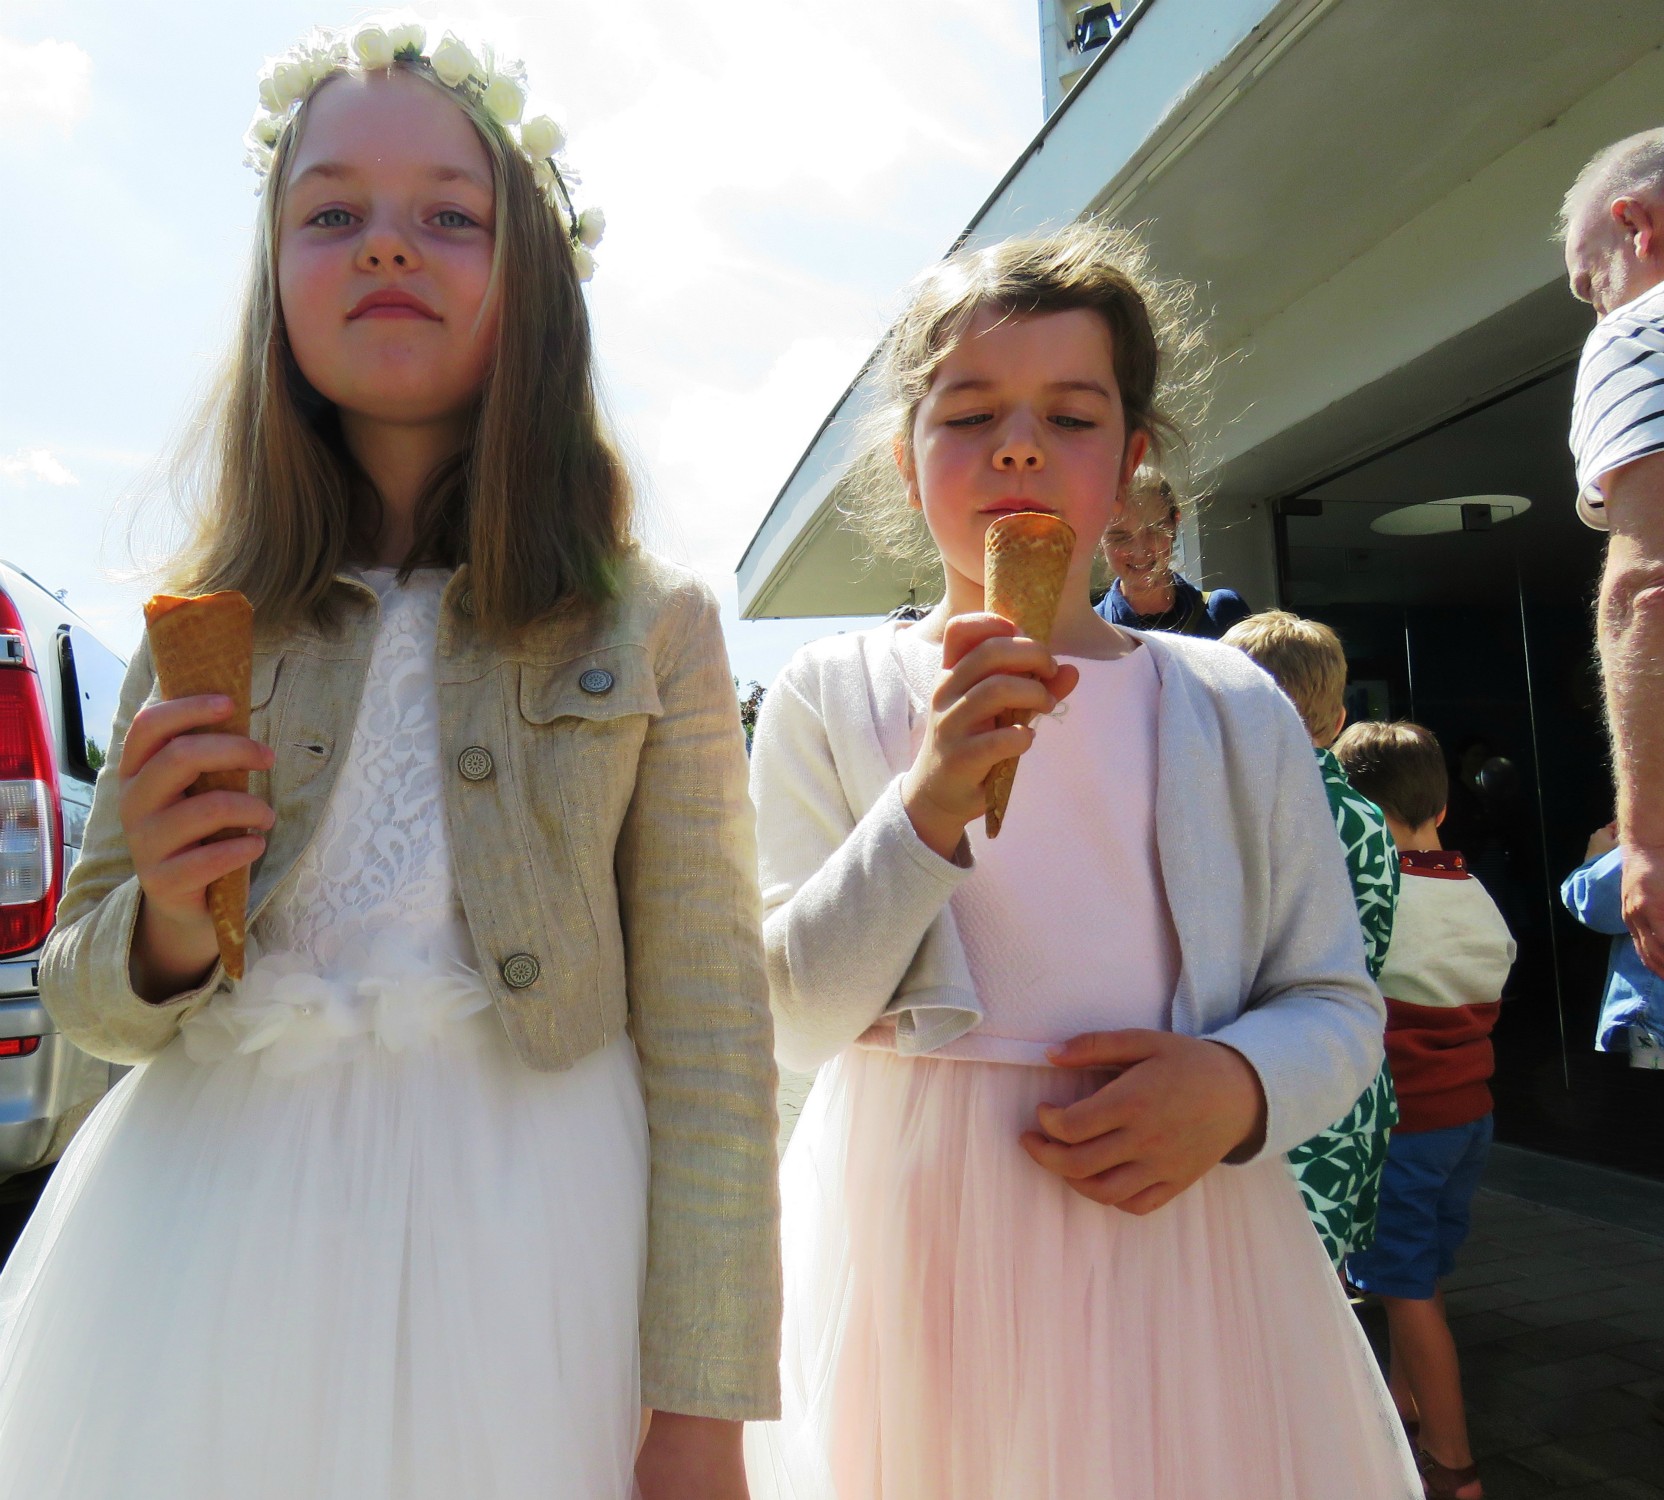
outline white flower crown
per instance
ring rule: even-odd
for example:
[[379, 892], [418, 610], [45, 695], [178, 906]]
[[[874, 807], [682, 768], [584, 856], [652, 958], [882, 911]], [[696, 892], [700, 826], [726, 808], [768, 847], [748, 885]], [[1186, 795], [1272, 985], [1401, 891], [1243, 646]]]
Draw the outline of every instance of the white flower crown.
[[558, 164], [566, 142], [563, 130], [546, 114], [522, 121], [525, 104], [525, 70], [522, 63], [496, 59], [486, 50], [483, 61], [448, 31], [429, 55], [426, 51], [426, 30], [419, 22], [385, 26], [367, 23], [349, 35], [325, 30], [316, 31], [281, 57], [269, 62], [259, 81], [260, 105], [246, 135], [246, 163], [254, 168], [265, 186], [279, 140], [305, 100], [322, 81], [339, 72], [388, 70], [397, 61], [421, 66], [441, 84], [478, 102], [506, 129], [530, 161], [538, 187], [571, 244], [580, 280], [588, 281], [596, 268], [593, 253], [605, 230], [605, 214], [596, 206], [577, 211], [569, 191], [581, 181], [571, 166]]

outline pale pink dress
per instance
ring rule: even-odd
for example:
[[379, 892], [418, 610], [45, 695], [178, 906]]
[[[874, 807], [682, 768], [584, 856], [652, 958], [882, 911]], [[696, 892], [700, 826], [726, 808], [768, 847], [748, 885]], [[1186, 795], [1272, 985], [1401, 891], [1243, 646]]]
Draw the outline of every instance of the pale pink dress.
[[[1281, 1158], [1214, 1170], [1166, 1207], [1140, 1218], [1088, 1201], [1036, 1165], [1017, 1143], [1042, 1101], [1071, 1102], [1103, 1085], [1106, 1074], [1060, 1072], [1044, 1062], [1045, 1045], [1086, 1030], [1168, 1027], [1179, 957], [1157, 859], [1154, 821], [1156, 672], [1144, 649], [1113, 662], [1077, 660], [1083, 683], [1023, 758], [1000, 839], [968, 830], [977, 868], [952, 903], [986, 1019], [976, 1032], [932, 1057], [907, 1059], [874, 1045], [850, 1047], [820, 1072], [787, 1153], [782, 1172], [786, 1290], [783, 1421], [747, 1431], [752, 1500], [1335, 1500], [1411, 1500], [1422, 1492], [1377, 1368]], [[897, 648], [921, 702], [940, 663], [938, 649], [905, 631]]]

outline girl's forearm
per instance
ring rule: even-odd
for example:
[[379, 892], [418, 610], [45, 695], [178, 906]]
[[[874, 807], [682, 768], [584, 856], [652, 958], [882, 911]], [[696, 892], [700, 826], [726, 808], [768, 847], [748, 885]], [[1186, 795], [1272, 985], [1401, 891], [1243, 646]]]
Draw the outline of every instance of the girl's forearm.
[[142, 897], [129, 960], [130, 980], [134, 993], [150, 1003], [161, 1003], [201, 985], [218, 959], [218, 945], [212, 921], [204, 912], [200, 922], [176, 922], [157, 913]]
[[661, 1411], [653, 1413], [636, 1465], [636, 1478], [643, 1500], [748, 1500], [743, 1458], [743, 1423]]
[[957, 862], [965, 837], [966, 824], [949, 811], [938, 806], [920, 783], [916, 766], [903, 780], [901, 791], [902, 803], [914, 830], [921, 842], [942, 859]]

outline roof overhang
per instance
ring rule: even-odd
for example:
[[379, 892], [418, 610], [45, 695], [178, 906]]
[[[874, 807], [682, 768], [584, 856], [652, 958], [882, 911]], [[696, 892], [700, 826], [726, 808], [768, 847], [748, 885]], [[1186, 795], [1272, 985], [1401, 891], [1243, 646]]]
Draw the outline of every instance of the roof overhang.
[[[1092, 211], [1141, 226], [1162, 271], [1199, 284], [1220, 356], [1209, 455], [1217, 462], [1222, 502], [1284, 492], [1567, 358], [1588, 327], [1588, 312], [1569, 298], [1553, 229], [1561, 195], [1585, 160], [1609, 140], [1656, 124], [1664, 85], [1664, 10], [1613, 0], [1585, 0], [1577, 6], [1470, 0], [1459, 6], [1383, 6], [1372, 0], [1147, 0], [1004, 179], [965, 233], [973, 245], [1063, 224]], [[909, 579], [861, 564], [861, 544], [840, 524], [835, 495], [869, 391], [864, 370], [827, 420], [775, 501], [737, 569], [745, 617], [881, 612], [905, 597]]]

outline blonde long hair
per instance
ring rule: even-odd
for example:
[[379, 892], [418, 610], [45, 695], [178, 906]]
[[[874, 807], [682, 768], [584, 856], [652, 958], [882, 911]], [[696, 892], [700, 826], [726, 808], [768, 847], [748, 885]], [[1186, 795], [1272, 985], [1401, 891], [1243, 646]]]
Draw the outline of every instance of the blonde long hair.
[[[617, 592], [620, 562], [632, 547], [632, 496], [627, 471], [605, 429], [593, 380], [591, 332], [569, 238], [537, 188], [529, 162], [482, 105], [431, 80], [426, 64], [401, 59], [393, 64], [426, 79], [470, 118], [490, 157], [496, 195], [492, 294], [503, 298], [497, 346], [465, 449], [433, 472], [417, 505], [415, 546], [404, 567], [468, 565], [476, 624], [502, 635], [558, 610], [602, 606]], [[286, 186], [309, 101], [279, 141], [262, 199], [240, 324], [226, 363], [175, 466], [175, 489], [192, 503], [189, 540], [167, 569], [168, 587], [184, 594], [236, 588], [247, 595], [263, 623], [328, 622], [332, 580], [345, 564], [365, 561], [379, 522], [379, 497], [341, 440], [336, 408], [313, 389], [294, 360], [285, 331], [277, 289], [277, 243]]]
[[1149, 439], [1148, 462], [1165, 470], [1185, 469], [1193, 430], [1204, 414], [1210, 365], [1201, 334], [1191, 321], [1195, 294], [1187, 284], [1156, 279], [1146, 249], [1135, 233], [1088, 220], [1047, 235], [1009, 239], [981, 249], [957, 251], [919, 277], [874, 360], [879, 400], [862, 422], [858, 457], [840, 486], [839, 505], [876, 555], [909, 565], [920, 582], [940, 568], [936, 548], [918, 511], [909, 506], [897, 457], [910, 466], [915, 416], [940, 366], [980, 311], [991, 308], [1016, 316], [1085, 309], [1099, 314], [1112, 335], [1114, 366], [1129, 435], [1142, 432]]

